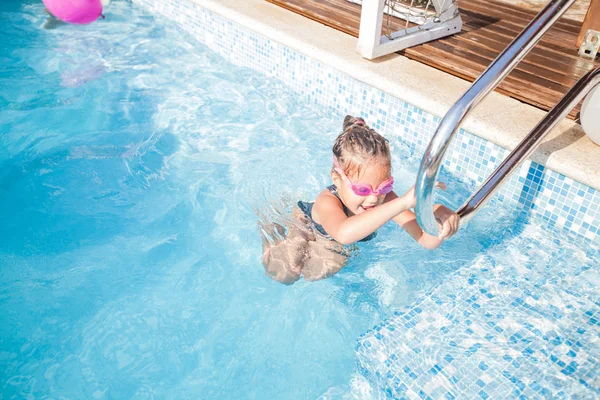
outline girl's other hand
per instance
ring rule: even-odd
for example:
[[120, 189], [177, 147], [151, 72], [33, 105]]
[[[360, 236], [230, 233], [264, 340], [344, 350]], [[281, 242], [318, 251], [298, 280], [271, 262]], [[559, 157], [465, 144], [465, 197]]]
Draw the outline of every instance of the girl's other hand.
[[450, 237], [455, 234], [459, 227], [460, 219], [458, 215], [453, 211], [442, 205], [436, 205], [435, 207], [434, 214], [440, 225], [440, 232], [438, 237], [440, 240], [444, 240]]
[[446, 188], [447, 188], [445, 183], [443, 182], [438, 181], [435, 183], [435, 187], [440, 189], [442, 190], [446, 190]]

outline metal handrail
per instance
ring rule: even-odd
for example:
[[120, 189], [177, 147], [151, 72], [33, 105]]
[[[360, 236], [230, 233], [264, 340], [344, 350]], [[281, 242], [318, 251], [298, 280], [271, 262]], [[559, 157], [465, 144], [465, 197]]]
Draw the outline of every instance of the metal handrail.
[[555, 106], [530, 132], [503, 161], [486, 181], [482, 185], [477, 192], [470, 197], [457, 211], [462, 223], [468, 222], [475, 212], [490, 199], [500, 186], [511, 174], [538, 146], [546, 135], [600, 82], [600, 68], [596, 68], [583, 76]]
[[[451, 140], [462, 121], [471, 110], [504, 79], [533, 47], [545, 33], [576, 0], [551, 0], [513, 41], [490, 65], [462, 96], [450, 109], [441, 121], [424, 154], [417, 177], [416, 186], [417, 203], [415, 209], [418, 223], [427, 233], [437, 236], [439, 231], [438, 225], [433, 210], [433, 190], [442, 160]], [[461, 207], [462, 215], [467, 218], [483, 204], [474, 200], [475, 195]], [[489, 191], [500, 183], [490, 178], [476, 194], [485, 201], [492, 193], [481, 192], [485, 188]], [[542, 137], [557, 123], [558, 119], [545, 123], [547, 116], [539, 125], [550, 126], [542, 133]], [[513, 170], [517, 165], [506, 165], [509, 171]], [[527, 155], [520, 155], [516, 162], [520, 162]], [[528, 150], [528, 155], [536, 147]], [[540, 142], [536, 139], [535, 144]]]

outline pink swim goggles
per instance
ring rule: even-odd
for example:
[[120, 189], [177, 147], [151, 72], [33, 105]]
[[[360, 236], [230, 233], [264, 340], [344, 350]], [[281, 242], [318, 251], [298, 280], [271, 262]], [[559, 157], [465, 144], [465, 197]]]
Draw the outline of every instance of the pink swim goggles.
[[390, 193], [393, 189], [393, 177], [391, 177], [380, 184], [374, 192], [371, 187], [368, 185], [360, 183], [355, 183], [351, 182], [344, 172], [335, 155], [334, 154], [333, 162], [334, 166], [334, 170], [339, 173], [343, 180], [352, 190], [357, 196], [366, 197], [366, 196], [375, 195], [377, 196]]

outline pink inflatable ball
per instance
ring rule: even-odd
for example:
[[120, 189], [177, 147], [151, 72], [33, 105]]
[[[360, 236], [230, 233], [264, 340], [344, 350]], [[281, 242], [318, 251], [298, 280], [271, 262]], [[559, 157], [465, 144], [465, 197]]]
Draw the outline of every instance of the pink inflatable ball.
[[77, 24], [88, 24], [98, 19], [102, 12], [102, 0], [43, 0], [44, 4], [50, 13], [60, 20], [68, 23]]

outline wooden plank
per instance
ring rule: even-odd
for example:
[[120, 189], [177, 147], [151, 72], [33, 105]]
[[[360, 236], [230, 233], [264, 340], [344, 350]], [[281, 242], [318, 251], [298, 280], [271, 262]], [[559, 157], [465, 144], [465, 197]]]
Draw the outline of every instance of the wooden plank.
[[[580, 77], [593, 68], [593, 65], [587, 64], [581, 65], [573, 61], [578, 61], [578, 57], [574, 56], [565, 55], [561, 53], [543, 48], [534, 47], [530, 53], [524, 58], [517, 68], [522, 65], [529, 64], [538, 68], [543, 71], [548, 71], [574, 77]], [[475, 31], [464, 35], [454, 35], [458, 38], [465, 41], [480, 44], [483, 50], [489, 50], [493, 52], [497, 55], [505, 49], [511, 40], [497, 41], [489, 38], [489, 36], [479, 31]]]
[[[469, 81], [473, 81], [482, 74], [495, 57], [495, 54], [486, 54], [481, 48], [470, 51], [468, 46], [461, 45], [461, 39], [455, 37], [447, 40], [430, 42], [423, 45], [417, 50], [409, 49], [405, 50], [405, 55], [410, 58], [453, 74]], [[572, 76], [563, 79], [561, 74], [556, 73], [549, 77], [549, 72], [545, 70], [545, 74], [540, 74], [540, 70], [523, 61], [498, 85], [497, 91], [549, 111], [577, 80]], [[575, 120], [580, 108], [576, 108], [568, 115]], [[555, 82], [550, 78], [556, 78]]]
[[[483, 46], [478, 42], [472, 42], [460, 36], [455, 36], [443, 42], [463, 51], [473, 57], [478, 57], [482, 62], [482, 71], [494, 61], [498, 55], [498, 52]], [[560, 71], [554, 71], [545, 67], [544, 65], [537, 65], [532, 63], [530, 59], [523, 59], [517, 66], [515, 70], [542, 76], [549, 81], [558, 83], [566, 87], [572, 87], [577, 81], [576, 77], [567, 75]]]
[[588, 29], [592, 29], [600, 32], [600, 0], [591, 0], [590, 5], [587, 12], [579, 34], [577, 40], [576, 45], [577, 49], [580, 47], [584, 39], [586, 33]]
[[[484, 10], [483, 15], [488, 15], [492, 18], [499, 18], [511, 21], [518, 21], [523, 27], [533, 19], [538, 12], [531, 10], [521, 8], [501, 2], [492, 2], [485, 0], [466, 0], [464, 3], [458, 0], [459, 9], [472, 10], [477, 9]], [[563, 17], [554, 24], [554, 28], [574, 33], [579, 31], [580, 23], [576, 21]]]
[[[576, 79], [582, 76], [595, 66], [590, 63], [581, 63], [581, 58], [579, 58], [571, 48], [569, 54], [550, 49], [542, 42], [531, 51], [519, 65], [517, 68], [528, 69], [531, 67], [540, 69], [542, 75], [549, 76], [555, 76], [554, 80], [559, 82], [566, 79], [570, 87]], [[476, 53], [475, 47], [481, 46], [481, 50], [491, 62], [501, 51], [503, 51], [513, 38], [506, 35], [498, 35], [488, 29], [473, 29], [468, 23], [463, 26], [463, 30], [461, 33], [445, 39], [450, 41], [458, 39], [463, 41], [466, 47], [473, 48], [472, 51]]]
[[353, 36], [358, 37], [356, 25], [356, 21], [350, 18], [345, 17], [343, 12], [338, 13], [325, 9], [319, 10], [313, 2], [314, 1], [292, 0], [267, 0], [267, 1], [299, 14], [310, 19], [314, 20]]
[[[556, 24], [545, 33], [540, 42], [546, 45], [554, 46], [558, 49], [571, 52], [573, 48], [571, 43], [575, 43], [575, 36], [579, 29], [572, 29], [566, 30], [561, 28]], [[536, 15], [531, 13], [530, 18], [518, 19], [512, 17], [498, 15], [499, 20], [495, 23], [488, 27], [491, 29], [502, 29], [507, 34], [515, 38]], [[490, 6], [480, 6], [477, 2], [473, 2], [465, 13], [476, 12], [480, 15], [489, 11]]]
[[[489, 60], [478, 54], [473, 53], [460, 46], [456, 46], [450, 41], [433, 41], [423, 45], [427, 48], [428, 53], [422, 52], [418, 55], [426, 54], [432, 62], [438, 59], [437, 62], [447, 68], [453, 68], [457, 61], [462, 61], [461, 71], [464, 71], [464, 76], [469, 80], [480, 75], [487, 66]], [[538, 102], [542, 102], [547, 95], [556, 96], [567, 91], [571, 85], [567, 86], [547, 78], [536, 75], [534, 70], [533, 73], [519, 69], [515, 69], [507, 76], [512, 78], [509, 82], [513, 81], [518, 85], [507, 85], [501, 82], [500, 87], [513, 90], [518, 97], [534, 99]], [[521, 94], [518, 84], [533, 84], [539, 88], [532, 93]]]
[[[495, 90], [503, 94], [517, 99], [531, 105], [548, 110], [556, 104], [549, 104], [548, 100], [545, 96], [549, 93], [557, 97], [557, 101], [563, 95], [556, 96], [557, 91], [545, 90], [543, 95], [535, 95], [539, 92], [540, 82], [532, 82], [527, 79], [535, 79], [535, 76], [530, 76], [524, 77], [519, 71], [513, 70]], [[474, 80], [469, 76], [463, 76], [459, 75], [453, 65], [445, 65], [439, 62], [439, 57], [448, 57], [447, 51], [438, 51], [434, 48], [428, 48], [428, 53], [432, 58], [418, 57], [414, 58], [415, 60], [470, 81]], [[577, 121], [580, 110], [580, 104], [569, 113], [568, 117]], [[478, 70], [470, 64], [471, 74], [475, 74]], [[453, 61], [458, 59], [454, 57]]]
[[[407, 49], [400, 53], [410, 58], [470, 81], [475, 80], [537, 14], [533, 11], [521, 9], [491, 0], [469, 0], [464, 2], [459, 1], [459, 7], [463, 21], [463, 31], [459, 34]], [[579, 23], [562, 17], [544, 36], [532, 51], [519, 64], [495, 90], [548, 111], [557, 102], [580, 77], [593, 68], [600, 66], [600, 61], [596, 63], [579, 58], [573, 47], [579, 32]], [[345, 0], [267, 0], [351, 35], [358, 37], [361, 7]], [[398, 18], [386, 16], [386, 22], [393, 31], [404, 29], [407, 22]], [[578, 113], [578, 106], [570, 115], [574, 120]]]

